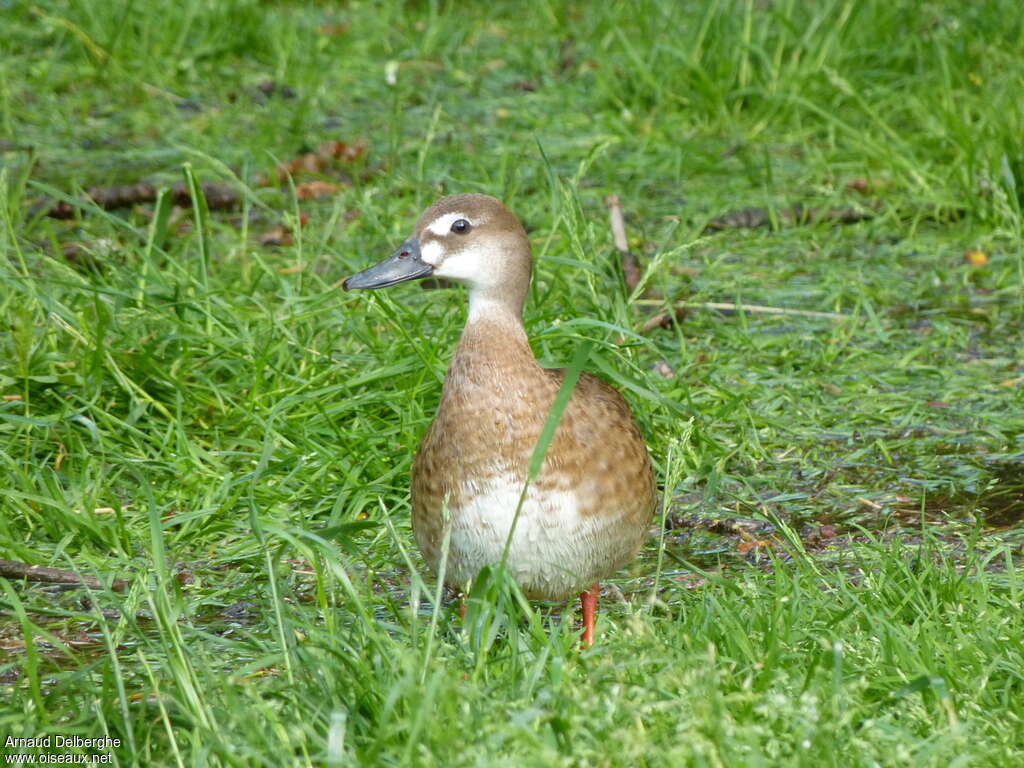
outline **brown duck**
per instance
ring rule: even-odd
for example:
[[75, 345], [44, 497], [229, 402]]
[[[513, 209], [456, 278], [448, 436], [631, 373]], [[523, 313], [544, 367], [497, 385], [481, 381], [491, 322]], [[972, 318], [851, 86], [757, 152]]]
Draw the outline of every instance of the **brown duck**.
[[[446, 196], [423, 212], [411, 235], [390, 258], [345, 280], [344, 289], [376, 289], [432, 275], [466, 285], [469, 299], [468, 319], [445, 379], [438, 411], [416, 454], [412, 468], [412, 523], [417, 542], [428, 565], [437, 572], [448, 525], [449, 551], [444, 577], [448, 586], [463, 589], [484, 566], [500, 563], [526, 479], [528, 464], [565, 372], [540, 367], [530, 349], [521, 318], [532, 271], [531, 246], [522, 225], [501, 202], [484, 194]], [[583, 642], [592, 645], [599, 582], [631, 561], [646, 538], [655, 502], [655, 486], [649, 453], [625, 400], [607, 384], [585, 373], [579, 378], [538, 476], [528, 489], [508, 547], [506, 566], [528, 599], [564, 600], [580, 592], [584, 623]]]

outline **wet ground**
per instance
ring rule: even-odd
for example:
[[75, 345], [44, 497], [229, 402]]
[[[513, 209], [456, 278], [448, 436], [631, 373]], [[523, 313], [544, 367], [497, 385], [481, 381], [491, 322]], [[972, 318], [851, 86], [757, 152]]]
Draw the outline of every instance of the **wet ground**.
[[[726, 577], [752, 565], [768, 571], [802, 553], [832, 567], [843, 562], [846, 554], [863, 545], [897, 539], [912, 550], [928, 541], [954, 560], [967, 549], [967, 539], [984, 548], [1006, 547], [1011, 558], [989, 558], [986, 569], [1003, 570], [1009, 562], [1024, 563], [1024, 459], [997, 459], [986, 466], [987, 483], [958, 493], [887, 494], [848, 498], [839, 510], [821, 509], [822, 498], [816, 492], [781, 494], [759, 504], [723, 500], [727, 493], [710, 502], [700, 491], [677, 495], [664, 519], [664, 531], [653, 528], [651, 541], [631, 570], [635, 577], [605, 589], [605, 601], [650, 595], [656, 570], [661, 539], [665, 548], [659, 580], [663, 592], [680, 586], [697, 590], [708, 583], [702, 574], [712, 572]], [[46, 612], [27, 610], [28, 619], [45, 633], [34, 633], [29, 653], [20, 621], [9, 614], [0, 621], [0, 685], [17, 682], [26, 655], [37, 656], [43, 667], [55, 670], [79, 668], [109, 653], [109, 644], [96, 620], [98, 610], [110, 626], [122, 618], [113, 600], [121, 599], [112, 592], [101, 593], [84, 587], [35, 583], [16, 586], [25, 605], [48, 604]], [[250, 596], [231, 592], [238, 600], [205, 599], [188, 620], [193, 627], [216, 636], [269, 632], [271, 623], [256, 583]], [[375, 612], [385, 621], [409, 609], [409, 578], [402, 568], [383, 570], [361, 570], [360, 577], [369, 581], [380, 602]], [[310, 605], [316, 598], [315, 571], [303, 560], [286, 560], [292, 592], [283, 596], [286, 602]], [[174, 571], [177, 585], [187, 587], [211, 569], [205, 563], [180, 564]], [[130, 621], [143, 634], [159, 631], [145, 610], [136, 612]], [[419, 614], [431, 615], [431, 595], [419, 596]], [[118, 655], [132, 653], [138, 639], [117, 645]], [[446, 591], [443, 605], [449, 609], [458, 598]], [[806, 514], [816, 507], [815, 520]]]

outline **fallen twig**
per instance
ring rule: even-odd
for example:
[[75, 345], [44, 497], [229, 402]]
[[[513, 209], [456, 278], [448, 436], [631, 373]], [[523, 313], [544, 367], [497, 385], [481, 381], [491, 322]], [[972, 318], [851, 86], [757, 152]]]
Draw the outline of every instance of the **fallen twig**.
[[[869, 209], [850, 206], [824, 209], [820, 208], [810, 208], [798, 203], [775, 211], [778, 225], [787, 226], [823, 221], [843, 224], [855, 223], [873, 218], [881, 204], [875, 202]], [[704, 233], [731, 229], [751, 229], [771, 226], [773, 222], [770, 209], [759, 207], [749, 207], [728, 212], [712, 219], [705, 225]]]
[[[320, 144], [316, 152], [310, 152], [278, 165], [273, 176], [261, 175], [254, 181], [257, 188], [281, 183], [302, 173], [324, 173], [331, 168], [345, 164], [350, 164], [366, 155], [367, 142], [360, 140], [355, 142], [327, 141]], [[104, 210], [112, 210], [156, 201], [159, 186], [142, 182], [135, 184], [91, 187], [86, 193], [87, 199]], [[230, 184], [209, 182], [200, 184], [210, 210], [232, 210], [241, 206], [243, 192]], [[76, 206], [70, 202], [45, 200], [34, 206], [33, 213], [41, 212], [50, 218], [69, 219], [74, 217]], [[337, 192], [339, 185], [320, 180], [316, 180], [296, 186], [296, 195], [300, 200], [322, 197]], [[180, 182], [171, 186], [171, 196], [174, 204], [184, 207], [192, 206], [191, 194], [185, 183]], [[350, 181], [347, 175], [335, 180], [346, 185]]]
[[[871, 199], [862, 205], [822, 208], [805, 206], [799, 203], [776, 209], [774, 221], [770, 209], [761, 207], [751, 207], [734, 210], [710, 219], [705, 226], [704, 233], [735, 229], [749, 229], [773, 226], [789, 226], [824, 222], [838, 224], [851, 224], [873, 219], [883, 210], [883, 201]], [[897, 215], [903, 218], [921, 217], [930, 220], [957, 220], [965, 214], [965, 209], [953, 206], [943, 206], [911, 203], [897, 210]]]
[[630, 291], [635, 289], [641, 278], [639, 266], [636, 256], [629, 251], [628, 242], [626, 235], [620, 199], [617, 195], [609, 195], [605, 200], [610, 212], [610, 221], [614, 245], [620, 254], [621, 264], [625, 284]]
[[[159, 187], [146, 183], [89, 188], [86, 194], [88, 199], [103, 210], [112, 210], [156, 201]], [[202, 183], [201, 187], [208, 206], [212, 210], [232, 210], [240, 205], [241, 195], [237, 189], [222, 183]], [[44, 210], [46, 216], [57, 219], [69, 219], [74, 217], [76, 205], [60, 200]], [[192, 203], [191, 194], [183, 181], [171, 186], [171, 198], [176, 205], [190, 207]]]
[[640, 333], [645, 334], [653, 330], [658, 328], [671, 326], [673, 318], [679, 323], [685, 318], [687, 311], [687, 307], [680, 304], [677, 304], [672, 312], [662, 312], [651, 317], [643, 323], [640, 329]]
[[[0, 559], [0, 578], [15, 579], [23, 579], [28, 581], [102, 588], [104, 585], [95, 577], [79, 574], [72, 571], [36, 565], [21, 562]], [[115, 579], [109, 587], [115, 591], [124, 591], [130, 582], [122, 579]]]
[[[726, 303], [718, 302], [696, 302], [682, 301], [675, 304], [677, 308], [691, 308], [715, 310], [731, 314], [742, 312], [748, 312], [754, 314], [768, 314], [797, 316], [836, 320], [842, 320], [849, 319], [852, 315], [815, 311], [794, 309], [751, 304]], [[665, 302], [655, 299], [639, 299], [635, 303], [643, 305], [654, 306], [661, 305]], [[655, 316], [652, 321], [659, 316]]]

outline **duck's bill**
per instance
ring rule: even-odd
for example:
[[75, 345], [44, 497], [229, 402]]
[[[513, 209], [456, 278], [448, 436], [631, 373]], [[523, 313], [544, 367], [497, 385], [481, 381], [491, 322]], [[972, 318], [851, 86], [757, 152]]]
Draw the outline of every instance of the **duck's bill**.
[[383, 288], [407, 281], [423, 278], [431, 275], [434, 267], [422, 261], [418, 239], [410, 239], [403, 243], [391, 256], [375, 265], [346, 279], [342, 284], [343, 290]]

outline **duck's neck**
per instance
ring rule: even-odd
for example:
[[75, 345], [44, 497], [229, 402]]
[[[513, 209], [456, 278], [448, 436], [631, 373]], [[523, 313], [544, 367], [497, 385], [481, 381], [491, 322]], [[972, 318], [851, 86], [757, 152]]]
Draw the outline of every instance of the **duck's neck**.
[[469, 290], [468, 301], [469, 307], [467, 321], [467, 328], [473, 323], [486, 319], [492, 319], [514, 324], [522, 330], [522, 311], [525, 297], [511, 297], [507, 295], [496, 295], [486, 290], [474, 287]]
[[467, 385], [503, 388], [508, 380], [538, 367], [528, 341], [519, 310], [501, 302], [491, 302], [476, 296], [475, 302], [471, 296], [470, 309], [466, 324], [449, 368], [445, 388]]

